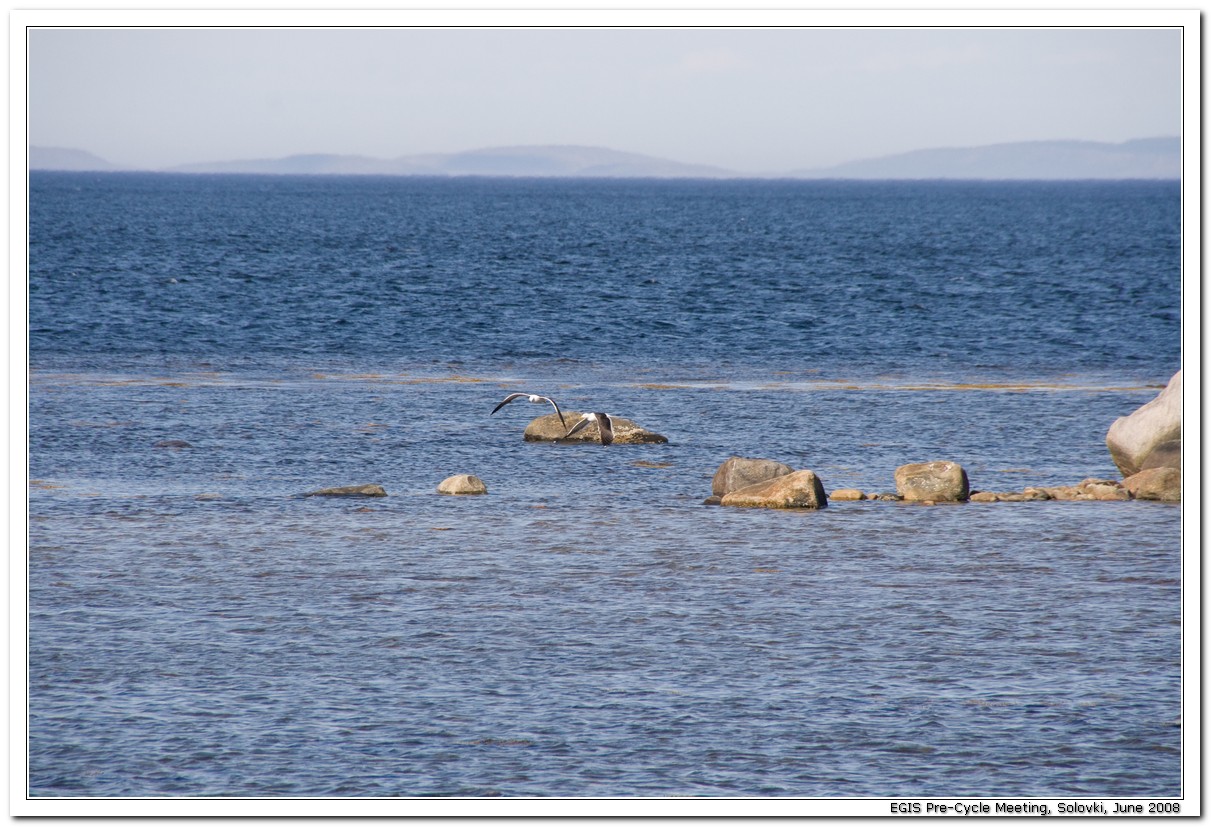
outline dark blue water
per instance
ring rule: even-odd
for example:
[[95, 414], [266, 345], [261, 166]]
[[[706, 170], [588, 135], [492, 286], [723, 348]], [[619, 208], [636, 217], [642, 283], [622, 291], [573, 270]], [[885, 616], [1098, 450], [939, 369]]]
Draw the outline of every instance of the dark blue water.
[[[861, 183], [446, 180], [34, 173], [30, 180], [29, 794], [35, 796], [469, 796], [1167, 796], [1180, 795], [1180, 507], [1150, 503], [1006, 503], [935, 507], [840, 501], [817, 513], [705, 508], [713, 470], [730, 455], [768, 457], [817, 472], [827, 487], [891, 492], [897, 465], [940, 458], [961, 462], [976, 489], [1004, 491], [1118, 475], [1103, 444], [1108, 424], [1152, 398], [1180, 365], [1180, 203], [1177, 183]], [[521, 441], [526, 421], [547, 411], [521, 402], [487, 415], [510, 390], [546, 392], [570, 410], [609, 410], [670, 437], [667, 446], [548, 445]], [[316, 487], [380, 482], [390, 496], [358, 501], [298, 497]], [[487, 497], [442, 497], [435, 486], [454, 473], [477, 473], [490, 487]]]

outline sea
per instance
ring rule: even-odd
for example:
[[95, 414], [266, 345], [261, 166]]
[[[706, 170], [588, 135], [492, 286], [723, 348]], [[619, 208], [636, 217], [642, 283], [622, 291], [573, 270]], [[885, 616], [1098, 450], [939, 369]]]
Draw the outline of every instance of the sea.
[[[29, 179], [26, 799], [870, 799], [924, 797], [1182, 797], [1182, 506], [1170, 503], [1041, 501], [925, 505], [874, 499], [787, 510], [707, 506], [714, 471], [731, 456], [771, 459], [815, 472], [826, 488], [891, 494], [899, 465], [945, 459], [962, 465], [974, 490], [1003, 492], [1121, 477], [1104, 443], [1109, 425], [1153, 399], [1182, 365], [1181, 183], [1174, 181], [1075, 182], [510, 179], [31, 172]], [[528, 421], [553, 409], [521, 400], [491, 412], [512, 391], [551, 396], [565, 412], [605, 411], [667, 436], [667, 444], [538, 443], [522, 439]], [[437, 485], [456, 473], [480, 476], [487, 495], [440, 495]], [[385, 498], [306, 497], [320, 488], [381, 484]]]

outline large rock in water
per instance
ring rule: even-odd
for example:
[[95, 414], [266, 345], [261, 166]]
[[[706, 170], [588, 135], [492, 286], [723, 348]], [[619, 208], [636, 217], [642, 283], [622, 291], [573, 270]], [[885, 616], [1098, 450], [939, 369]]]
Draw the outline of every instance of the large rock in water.
[[1127, 416], [1118, 418], [1109, 428], [1106, 438], [1106, 443], [1112, 458], [1125, 479], [1145, 469], [1164, 467], [1181, 469], [1181, 454], [1182, 373], [1180, 369], [1171, 379], [1165, 389], [1154, 399]]
[[[525, 441], [535, 441], [600, 442], [599, 428], [594, 422], [570, 437], [566, 437], [565, 429], [557, 414], [553, 413], [533, 419], [525, 429], [524, 436]], [[669, 438], [644, 428], [631, 420], [611, 415], [615, 444], [667, 443]], [[562, 411], [569, 430], [583, 417], [583, 412], [573, 411]]]
[[936, 461], [932, 462], [905, 465], [897, 468], [894, 475], [897, 491], [905, 501], [964, 502], [969, 499], [970, 488], [966, 472], [958, 463], [947, 461]]
[[723, 462], [717, 470], [712, 480], [712, 496], [722, 496], [736, 490], [781, 476], [793, 473], [794, 469], [787, 465], [772, 460], [745, 458], [733, 456]]
[[723, 494], [720, 505], [727, 506], [777, 508], [809, 508], [816, 509], [826, 507], [828, 499], [821, 481], [812, 470], [801, 470], [785, 474]]

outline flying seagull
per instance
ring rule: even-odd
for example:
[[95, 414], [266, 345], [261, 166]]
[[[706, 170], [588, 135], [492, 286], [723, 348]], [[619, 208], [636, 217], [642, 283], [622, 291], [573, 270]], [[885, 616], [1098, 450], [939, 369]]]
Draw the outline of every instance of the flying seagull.
[[541, 403], [545, 402], [551, 404], [554, 408], [566, 433], [567, 429], [566, 422], [558, 405], [553, 399], [543, 396], [519, 392], [510, 394], [493, 409], [492, 414], [494, 414], [504, 406], [515, 400], [524, 398], [533, 403]]
[[588, 426], [592, 422], [596, 422], [599, 426], [600, 437], [602, 445], [610, 445], [614, 438], [611, 418], [606, 413], [596, 412], [585, 414], [582, 419], [565, 435], [569, 437]]

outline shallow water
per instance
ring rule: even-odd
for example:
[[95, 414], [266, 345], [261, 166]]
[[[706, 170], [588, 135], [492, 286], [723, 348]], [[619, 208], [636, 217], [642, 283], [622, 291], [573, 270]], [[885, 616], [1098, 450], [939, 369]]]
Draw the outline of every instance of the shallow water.
[[[1108, 424], [1152, 398], [1178, 365], [1166, 236], [1169, 188], [828, 188], [624, 185], [460, 184], [122, 176], [34, 178], [31, 301], [29, 589], [29, 794], [33, 796], [537, 796], [1175, 796], [1180, 794], [1181, 506], [1142, 502], [1029, 502], [927, 507], [888, 502], [836, 502], [810, 513], [704, 507], [714, 469], [730, 455], [761, 456], [817, 471], [828, 490], [893, 491], [897, 465], [941, 458], [962, 463], [974, 488], [1000, 491], [1118, 476], [1103, 443]], [[568, 410], [607, 410], [669, 436], [668, 445], [554, 445], [523, 442], [525, 423], [550, 409], [519, 402], [488, 415], [512, 389], [551, 394]], [[1113, 282], [1115, 295], [1158, 296], [1158, 314], [1136, 324], [1137, 355], [1117, 336], [1085, 337], [1136, 311], [1097, 297]], [[919, 237], [872, 243], [919, 214], [953, 216], [920, 268]], [[1013, 258], [1036, 292], [963, 287], [973, 261], [1003, 273]], [[857, 256], [933, 287], [878, 289], [879, 267], [847, 282], [838, 268]], [[319, 487], [380, 482], [387, 498], [348, 500], [300, 496]], [[435, 486], [456, 472], [484, 478], [487, 497], [442, 497]], [[821, 280], [786, 302], [776, 272], [821, 266]], [[650, 270], [656, 296], [599, 293], [601, 277], [624, 285]], [[847, 240], [804, 235], [818, 222], [865, 215]], [[1085, 277], [1084, 298], [1071, 298], [1046, 271]], [[777, 334], [817, 314], [794, 342]], [[500, 323], [536, 313], [543, 325]]]

